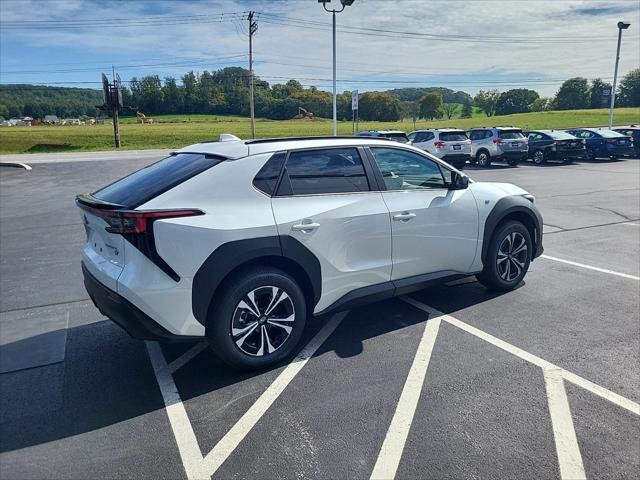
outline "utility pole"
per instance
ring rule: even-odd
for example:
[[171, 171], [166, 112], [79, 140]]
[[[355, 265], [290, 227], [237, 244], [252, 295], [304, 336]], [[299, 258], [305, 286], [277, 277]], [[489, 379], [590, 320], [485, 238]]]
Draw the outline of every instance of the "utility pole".
[[112, 102], [112, 115], [114, 131], [114, 142], [116, 148], [120, 148], [121, 144], [120, 142], [119, 125], [119, 118], [120, 98], [121, 92], [120, 94], [119, 76], [116, 80], [115, 68], [112, 64], [113, 85], [112, 96], [111, 104]]
[[253, 21], [255, 12], [251, 11], [248, 15], [249, 29], [249, 59], [250, 103], [251, 131], [252, 138], [256, 139], [255, 138], [256, 134], [255, 129], [255, 120], [254, 97], [254, 83], [253, 68], [252, 45], [252, 40], [253, 36], [257, 30], [258, 26], [256, 22]]

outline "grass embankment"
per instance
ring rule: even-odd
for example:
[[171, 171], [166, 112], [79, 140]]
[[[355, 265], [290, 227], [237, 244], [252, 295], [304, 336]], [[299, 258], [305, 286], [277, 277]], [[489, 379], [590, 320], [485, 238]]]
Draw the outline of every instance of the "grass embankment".
[[[205, 140], [216, 139], [220, 133], [230, 133], [243, 138], [250, 138], [250, 124], [247, 118], [213, 115], [172, 115], [154, 117], [154, 124], [141, 125], [133, 123], [134, 119], [127, 119], [121, 126], [122, 149], [176, 148]], [[88, 126], [58, 126], [0, 127], [0, 153], [22, 153], [113, 150], [113, 130], [111, 125]], [[415, 128], [455, 127], [467, 129], [473, 127], [503, 125], [511, 125], [527, 129], [558, 129], [583, 126], [599, 126], [608, 124], [608, 109], [540, 112], [502, 116], [416, 122]], [[261, 138], [292, 136], [330, 135], [332, 130], [331, 120], [317, 119], [313, 121], [298, 120], [276, 121], [260, 119], [256, 123], [257, 136]], [[375, 129], [399, 129], [408, 132], [415, 129], [411, 119], [397, 122], [359, 122], [360, 130]], [[622, 108], [616, 110], [614, 115], [615, 125], [640, 124], [640, 108]], [[338, 122], [338, 134], [348, 135], [352, 133], [352, 122]]]

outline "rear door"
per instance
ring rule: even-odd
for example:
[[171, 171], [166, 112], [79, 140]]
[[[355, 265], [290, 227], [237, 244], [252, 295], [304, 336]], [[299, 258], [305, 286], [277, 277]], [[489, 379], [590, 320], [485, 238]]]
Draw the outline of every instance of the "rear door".
[[473, 194], [468, 190], [449, 190], [439, 166], [436, 162], [415, 152], [403, 149], [387, 147], [371, 147], [370, 151], [383, 177], [386, 190], [382, 194], [391, 214], [393, 271], [391, 279], [396, 280], [420, 275], [438, 273], [468, 273], [474, 260], [478, 239], [478, 209]]
[[391, 274], [391, 229], [388, 210], [380, 192], [370, 186], [374, 181], [371, 168], [363, 162], [363, 150], [351, 147], [308, 149], [289, 152], [278, 191], [271, 204], [279, 235], [290, 236], [308, 248], [319, 260], [322, 273], [322, 296], [314, 311], [321, 311], [348, 293], [356, 289], [389, 281]]

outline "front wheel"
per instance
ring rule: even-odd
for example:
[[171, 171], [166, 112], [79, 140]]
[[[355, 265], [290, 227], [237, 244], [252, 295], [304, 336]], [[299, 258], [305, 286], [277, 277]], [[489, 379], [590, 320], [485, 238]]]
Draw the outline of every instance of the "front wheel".
[[230, 366], [240, 370], [252, 370], [265, 368], [280, 362], [290, 354], [299, 342], [306, 323], [306, 304], [303, 292], [293, 278], [281, 270], [266, 267], [244, 270], [228, 280], [225, 290], [216, 295], [207, 323], [207, 335], [214, 353]]
[[476, 276], [479, 282], [490, 289], [505, 291], [511, 290], [521, 283], [528, 270], [532, 254], [532, 241], [528, 230], [522, 223], [515, 221], [508, 221], [500, 226], [492, 236], [487, 251], [482, 272]]
[[520, 160], [518, 159], [509, 159], [507, 162], [508, 165], [513, 167], [517, 166], [520, 162]]

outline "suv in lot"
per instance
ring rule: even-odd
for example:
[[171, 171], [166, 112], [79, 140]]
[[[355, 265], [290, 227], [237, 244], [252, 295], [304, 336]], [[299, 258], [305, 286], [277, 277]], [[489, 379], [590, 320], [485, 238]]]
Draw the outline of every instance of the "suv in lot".
[[401, 143], [410, 143], [406, 133], [402, 131], [398, 130], [367, 130], [365, 131], [360, 131], [356, 136], [367, 137], [373, 137], [384, 138], [395, 141]]
[[439, 159], [413, 147], [378, 138], [320, 137], [243, 141], [227, 134], [223, 141], [194, 144], [90, 194], [81, 194], [76, 198], [87, 234], [81, 257], [86, 289], [99, 310], [137, 338], [159, 340], [190, 340], [207, 337], [215, 353], [231, 366], [243, 369], [265, 368], [290, 355], [300, 339], [308, 316], [328, 313], [418, 290], [439, 282], [475, 275], [480, 282], [491, 289], [511, 290], [522, 282], [531, 261], [542, 253], [542, 219], [531, 195], [513, 184], [474, 182]]
[[631, 138], [633, 143], [635, 154], [635, 158], [640, 158], [640, 126], [636, 125], [631, 125], [626, 127], [617, 127], [613, 128], [613, 132], [614, 131]]
[[463, 169], [467, 161], [471, 160], [471, 143], [465, 131], [457, 129], [429, 129], [413, 131], [407, 136], [413, 145], [443, 160], [458, 169]]
[[468, 135], [472, 143], [472, 161], [476, 162], [482, 167], [488, 168], [493, 161], [504, 161], [512, 166], [516, 166], [522, 160], [526, 160], [528, 153], [527, 139], [523, 134], [521, 129], [513, 127], [485, 127], [483, 128], [474, 128], [469, 131]]
[[632, 138], [615, 131], [606, 129], [593, 129], [582, 128], [580, 129], [571, 129], [566, 132], [586, 141], [586, 158], [589, 160], [594, 160], [598, 158], [607, 158], [616, 159], [623, 156], [631, 156], [635, 153], [634, 151]]
[[528, 147], [529, 157], [538, 165], [546, 163], [549, 160], [557, 160], [569, 163], [575, 159], [582, 159], [586, 157], [586, 153], [585, 140], [579, 139], [567, 132], [554, 130], [540, 130], [528, 132]]

